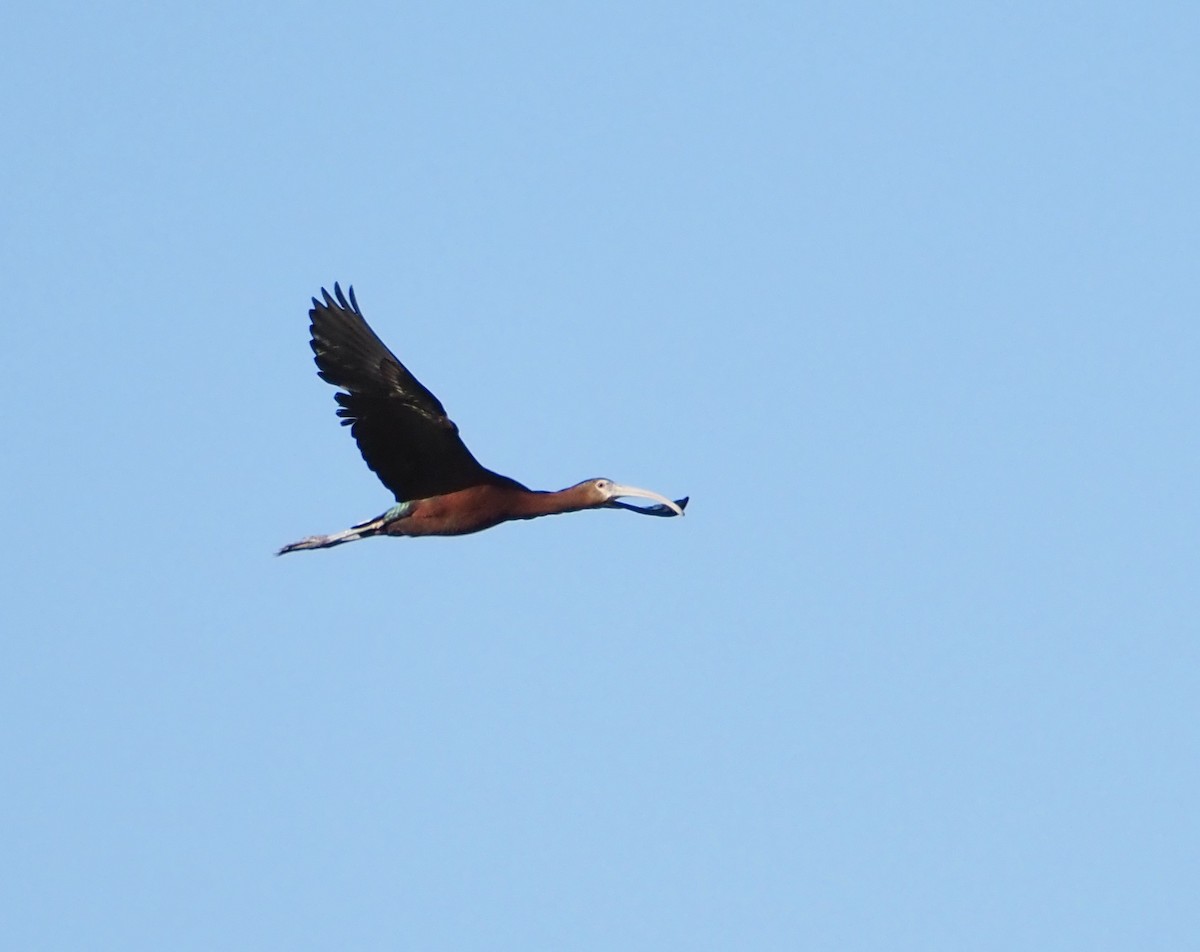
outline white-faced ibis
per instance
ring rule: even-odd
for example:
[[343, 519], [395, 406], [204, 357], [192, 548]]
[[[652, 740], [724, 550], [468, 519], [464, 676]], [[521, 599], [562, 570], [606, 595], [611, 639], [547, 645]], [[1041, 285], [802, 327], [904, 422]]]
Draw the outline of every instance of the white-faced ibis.
[[[369, 468], [394, 495], [397, 504], [379, 516], [335, 534], [309, 537], [282, 547], [278, 555], [302, 549], [324, 548], [374, 536], [451, 536], [477, 532], [511, 520], [604, 507], [625, 509], [653, 516], [683, 515], [688, 498], [673, 501], [652, 491], [618, 484], [606, 478], [590, 479], [556, 492], [536, 491], [482, 466], [466, 447], [439, 400], [417, 380], [377, 337], [364, 319], [351, 286], [348, 300], [335, 282], [333, 297], [323, 288], [321, 302], [314, 298], [310, 312], [311, 345], [321, 378], [341, 389], [335, 395], [343, 425], [348, 425]], [[618, 501], [618, 497], [638, 497], [657, 501], [657, 506], [641, 507]]]

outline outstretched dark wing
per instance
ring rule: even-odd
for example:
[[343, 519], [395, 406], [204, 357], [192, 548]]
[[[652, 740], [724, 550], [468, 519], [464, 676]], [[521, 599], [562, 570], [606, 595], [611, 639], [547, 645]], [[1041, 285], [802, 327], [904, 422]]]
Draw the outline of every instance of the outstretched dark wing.
[[322, 302], [314, 298], [310, 314], [312, 345], [320, 377], [343, 390], [335, 395], [343, 425], [348, 425], [368, 466], [400, 502], [452, 492], [485, 482], [508, 481], [481, 466], [462, 442], [455, 424], [446, 416], [442, 403], [409, 372], [366, 324], [351, 287], [348, 301], [336, 283], [333, 297], [322, 287]]

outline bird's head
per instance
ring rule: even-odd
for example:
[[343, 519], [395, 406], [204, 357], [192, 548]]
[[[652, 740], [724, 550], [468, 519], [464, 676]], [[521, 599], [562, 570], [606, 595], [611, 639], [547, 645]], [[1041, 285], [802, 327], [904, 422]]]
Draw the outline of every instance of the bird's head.
[[[589, 508], [618, 508], [649, 515], [664, 516], [682, 516], [688, 501], [687, 496], [677, 501], [672, 501], [666, 497], [652, 491], [617, 483], [607, 478], [595, 478], [582, 482], [576, 487], [587, 501]], [[619, 497], [634, 497], [654, 500], [658, 505], [644, 507], [618, 501]]]

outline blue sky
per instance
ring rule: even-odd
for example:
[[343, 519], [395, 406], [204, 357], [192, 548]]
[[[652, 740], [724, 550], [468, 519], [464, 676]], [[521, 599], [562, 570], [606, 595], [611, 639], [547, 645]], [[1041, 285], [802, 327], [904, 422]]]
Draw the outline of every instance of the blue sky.
[[[11, 949], [1184, 949], [1199, 933], [1198, 450], [1199, 12], [1188, 3], [832, 4], [46, 4], [4, 13], [0, 238], [8, 311], [0, 666], [0, 932]], [[275, 560], [279, 544], [376, 515], [391, 503], [335, 420], [332, 390], [317, 379], [306, 340], [308, 297], [335, 280], [352, 285], [377, 332], [442, 400], [484, 465], [546, 489], [600, 474], [694, 500], [684, 521], [602, 511], [516, 524], [462, 539], [373, 541]]]

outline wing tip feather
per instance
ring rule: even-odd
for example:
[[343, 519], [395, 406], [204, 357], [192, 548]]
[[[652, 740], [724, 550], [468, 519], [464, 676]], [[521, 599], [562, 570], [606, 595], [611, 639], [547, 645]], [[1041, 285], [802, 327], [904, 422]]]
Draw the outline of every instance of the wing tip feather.
[[312, 305], [309, 316], [315, 316], [316, 312], [323, 309], [328, 310], [335, 310], [339, 309], [353, 312], [360, 317], [364, 317], [357, 301], [353, 285], [348, 285], [346, 293], [341, 289], [340, 282], [335, 281], [332, 295], [323, 285], [320, 290], [322, 301], [315, 297], [311, 297]]

